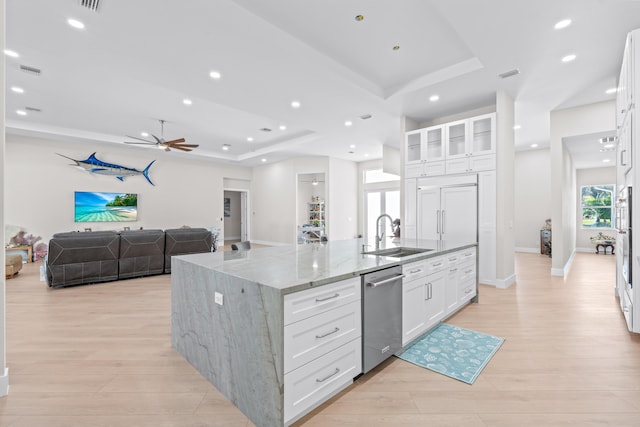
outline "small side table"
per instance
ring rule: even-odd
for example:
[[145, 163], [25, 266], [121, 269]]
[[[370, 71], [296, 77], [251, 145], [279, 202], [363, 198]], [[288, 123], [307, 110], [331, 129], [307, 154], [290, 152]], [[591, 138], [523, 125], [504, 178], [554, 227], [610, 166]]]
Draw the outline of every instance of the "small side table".
[[31, 263], [33, 258], [32, 247], [31, 245], [26, 245], [24, 246], [6, 247], [5, 250], [6, 253], [18, 253], [22, 255], [23, 259], [23, 261], [29, 263], [30, 261]]
[[605, 241], [596, 243], [596, 253], [600, 253], [600, 248], [602, 248], [605, 255], [607, 252], [607, 248], [611, 248], [611, 255], [615, 254], [615, 245], [611, 242], [603, 242]]

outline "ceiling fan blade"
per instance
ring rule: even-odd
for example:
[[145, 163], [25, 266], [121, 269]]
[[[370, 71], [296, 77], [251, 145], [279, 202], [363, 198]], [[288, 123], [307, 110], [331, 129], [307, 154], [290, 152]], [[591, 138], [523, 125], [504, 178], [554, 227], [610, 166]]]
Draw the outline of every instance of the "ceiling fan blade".
[[176, 149], [187, 152], [189, 152], [193, 150], [190, 148], [185, 148], [182, 146], [178, 145], [174, 145], [170, 147]]
[[[148, 144], [155, 144], [155, 143], [144, 139], [127, 135], [124, 135], [129, 138], [134, 139], [141, 141], [143, 141]], [[128, 143], [130, 142], [125, 142]]]
[[181, 147], [196, 148], [200, 146], [197, 144], [189, 144], [178, 143], [174, 144], [167, 144], [170, 145], [172, 147]]
[[163, 142], [169, 145], [173, 145], [172, 144], [185, 142], [185, 140], [184, 138], [181, 138], [177, 139], [169, 141], [168, 141]]
[[149, 136], [151, 136], [155, 139], [157, 144], [160, 144], [164, 142], [163, 139], [159, 138], [152, 134]]
[[150, 145], [154, 146], [158, 144], [151, 142], [138, 142], [128, 141], [124, 141], [125, 144], [145, 145]]

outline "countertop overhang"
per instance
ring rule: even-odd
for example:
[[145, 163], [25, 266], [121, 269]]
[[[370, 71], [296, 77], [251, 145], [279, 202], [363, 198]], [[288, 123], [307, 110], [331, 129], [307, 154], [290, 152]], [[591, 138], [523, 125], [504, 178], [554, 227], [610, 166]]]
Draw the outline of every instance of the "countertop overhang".
[[379, 249], [399, 247], [430, 249], [430, 251], [407, 256], [400, 258], [375, 255], [362, 253], [365, 244], [365, 251], [373, 251], [374, 245], [364, 239], [356, 239], [299, 245], [291, 245], [252, 249], [248, 251], [231, 251], [186, 255], [173, 257], [174, 262], [186, 262], [228, 275], [280, 290], [282, 295], [358, 276], [373, 271], [435, 257], [454, 251], [476, 246], [477, 242], [464, 242], [400, 239], [388, 239]]

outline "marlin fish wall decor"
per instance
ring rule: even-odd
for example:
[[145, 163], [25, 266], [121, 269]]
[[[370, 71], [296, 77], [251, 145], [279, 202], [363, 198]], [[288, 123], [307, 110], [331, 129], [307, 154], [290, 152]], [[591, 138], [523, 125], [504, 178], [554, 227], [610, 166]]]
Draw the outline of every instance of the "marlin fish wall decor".
[[148, 164], [148, 166], [143, 170], [139, 170], [116, 164], [103, 162], [95, 157], [95, 151], [86, 160], [79, 160], [57, 153], [55, 153], [74, 162], [76, 166], [91, 173], [114, 176], [122, 182], [126, 176], [142, 175], [151, 185], [154, 185], [148, 175], [149, 170], [155, 160]]

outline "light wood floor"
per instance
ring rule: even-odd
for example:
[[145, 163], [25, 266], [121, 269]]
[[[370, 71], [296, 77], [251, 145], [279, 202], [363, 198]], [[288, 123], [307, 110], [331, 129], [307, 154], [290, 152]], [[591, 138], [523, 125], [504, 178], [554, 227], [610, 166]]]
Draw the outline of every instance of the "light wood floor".
[[[471, 304], [448, 321], [453, 324], [504, 337], [506, 341], [473, 385], [468, 385], [393, 358], [361, 378], [355, 384], [296, 424], [303, 427], [332, 426], [422, 426], [640, 426], [640, 337], [628, 333], [613, 293], [614, 256], [579, 253], [567, 279], [549, 277], [550, 258], [534, 254], [516, 254], [517, 285], [505, 290], [481, 286], [479, 304]], [[41, 426], [213, 426], [236, 427], [253, 425], [232, 405], [210, 385], [170, 346], [170, 276], [161, 276], [52, 290], [39, 280], [38, 264], [27, 264], [16, 278], [7, 280], [7, 355], [11, 393], [0, 400], [0, 427]]]

